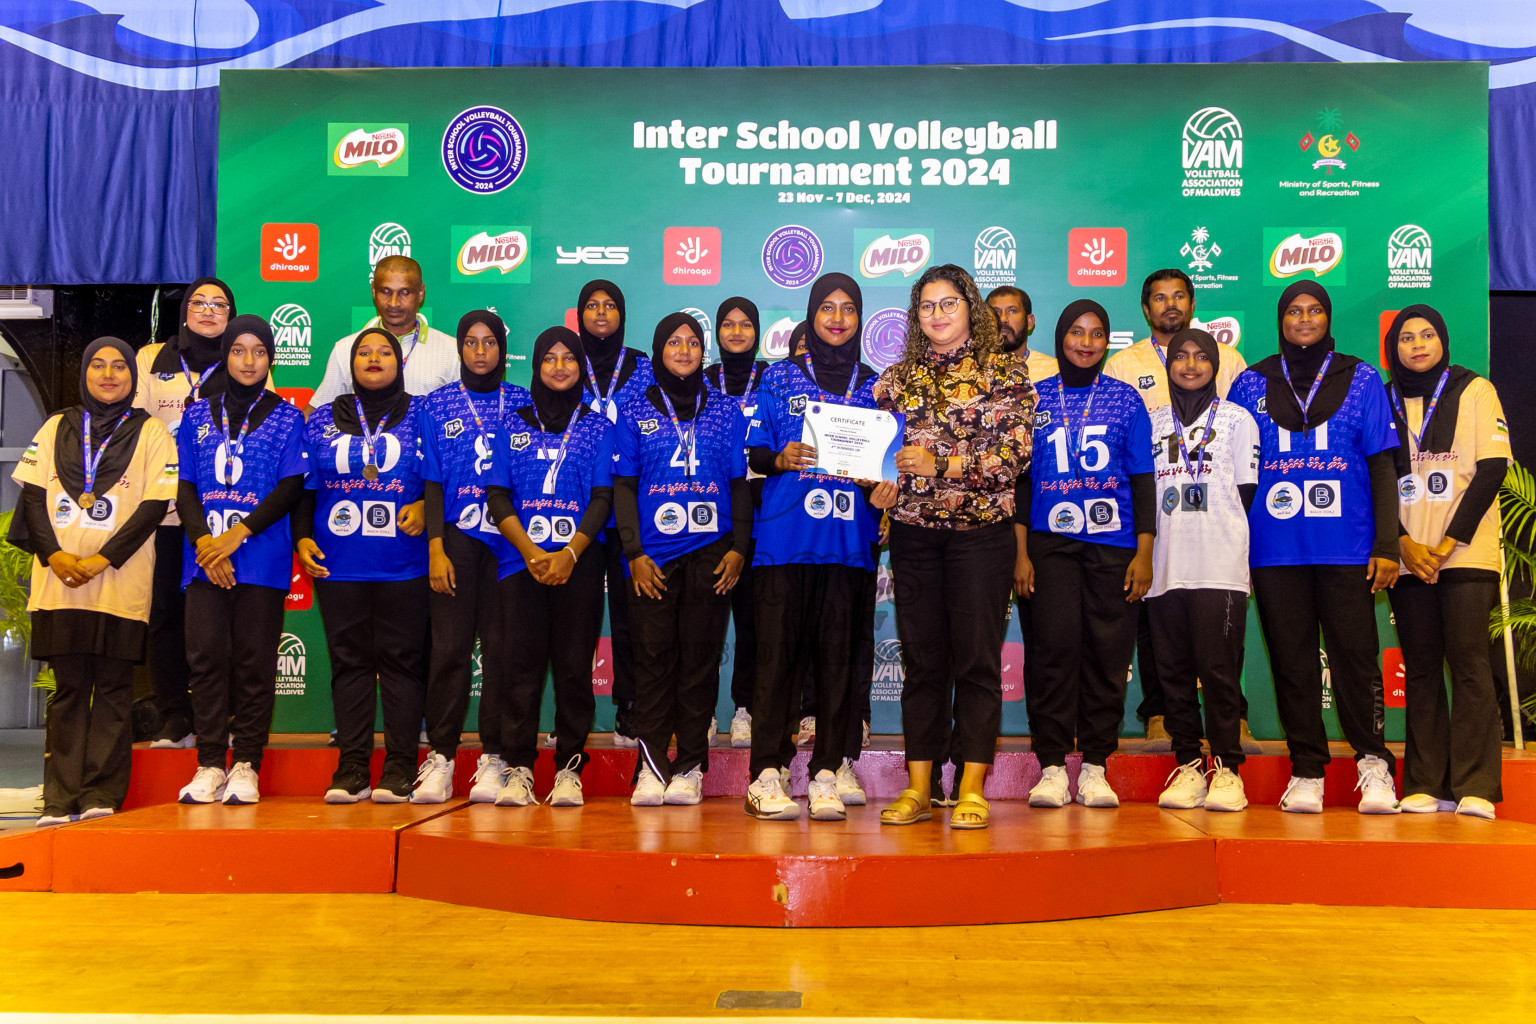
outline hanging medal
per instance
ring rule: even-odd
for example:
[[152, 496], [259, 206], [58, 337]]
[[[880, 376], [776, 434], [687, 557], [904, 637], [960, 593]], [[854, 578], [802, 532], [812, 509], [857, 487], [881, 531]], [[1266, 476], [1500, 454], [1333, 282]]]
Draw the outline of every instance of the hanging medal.
[[82, 448], [84, 479], [84, 488], [80, 500], [81, 507], [88, 509], [94, 506], [96, 501], [95, 482], [99, 465], [112, 436], [117, 428], [132, 415], [133, 409], [129, 408], [112, 426], [93, 455], [91, 449], [90, 412], [83, 412], [82, 433]]
[[379, 473], [376, 456], [379, 439], [384, 432], [388, 417], [387, 414], [381, 418], [379, 425], [373, 432], [369, 432], [363, 408], [359, 399], [354, 396], [354, 401], [359, 427], [364, 443], [364, 457], [365, 463], [361, 475], [370, 482], [378, 479]]

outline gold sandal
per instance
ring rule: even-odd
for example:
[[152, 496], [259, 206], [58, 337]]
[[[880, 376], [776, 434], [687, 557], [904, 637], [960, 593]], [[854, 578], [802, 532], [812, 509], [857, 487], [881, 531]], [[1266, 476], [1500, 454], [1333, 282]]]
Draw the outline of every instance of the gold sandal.
[[[952, 814], [950, 822], [951, 829], [968, 830], [977, 830], [989, 828], [990, 803], [983, 798], [978, 796], [962, 796]], [[962, 815], [978, 819], [980, 820], [962, 820]]]
[[[920, 803], [921, 794], [911, 789], [904, 789], [894, 801], [880, 812], [880, 825], [909, 825], [930, 820], [932, 816], [931, 809]], [[910, 812], [903, 805], [904, 801], [911, 806]]]

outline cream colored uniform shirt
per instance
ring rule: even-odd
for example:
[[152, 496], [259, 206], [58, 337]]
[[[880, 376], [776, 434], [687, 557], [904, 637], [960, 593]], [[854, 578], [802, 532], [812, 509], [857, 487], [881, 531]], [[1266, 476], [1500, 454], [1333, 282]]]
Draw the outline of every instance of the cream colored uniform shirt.
[[[1137, 389], [1150, 412], [1171, 403], [1165, 366], [1151, 338], [1146, 338], [1109, 357], [1104, 368], [1104, 373]], [[1248, 366], [1236, 349], [1223, 345], [1216, 380], [1218, 397], [1225, 399], [1232, 383]]]

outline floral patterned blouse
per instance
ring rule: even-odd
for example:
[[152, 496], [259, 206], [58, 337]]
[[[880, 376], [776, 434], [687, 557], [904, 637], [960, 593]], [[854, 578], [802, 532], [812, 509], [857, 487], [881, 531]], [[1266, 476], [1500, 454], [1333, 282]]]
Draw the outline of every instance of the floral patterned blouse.
[[886, 369], [875, 384], [874, 395], [881, 408], [906, 415], [905, 442], [961, 462], [962, 475], [954, 480], [903, 474], [898, 477], [900, 496], [889, 514], [893, 521], [910, 525], [965, 530], [1009, 521], [1014, 511], [1014, 482], [1030, 466], [1036, 396], [1023, 361], [1010, 353], [993, 353], [984, 369], [978, 365], [970, 341], [943, 357], [931, 353], [910, 376], [903, 376], [900, 362]]

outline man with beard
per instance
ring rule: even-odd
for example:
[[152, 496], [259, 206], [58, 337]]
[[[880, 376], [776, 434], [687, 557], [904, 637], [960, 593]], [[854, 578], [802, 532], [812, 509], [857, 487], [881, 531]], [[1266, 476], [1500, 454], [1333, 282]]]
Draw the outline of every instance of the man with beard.
[[1057, 362], [1053, 357], [1027, 347], [1028, 337], [1034, 331], [1035, 322], [1030, 296], [1021, 289], [1011, 286], [1000, 286], [989, 293], [985, 300], [998, 319], [1003, 352], [1026, 352], [1026, 371], [1032, 382], [1046, 379], [1058, 372]]
[[[1191, 326], [1195, 297], [1191, 279], [1178, 268], [1166, 268], [1153, 271], [1143, 282], [1141, 300], [1143, 313], [1151, 334], [1109, 358], [1102, 372], [1137, 389], [1150, 413], [1170, 403], [1166, 366], [1168, 345], [1173, 336]], [[1146, 724], [1147, 752], [1166, 752], [1172, 750], [1172, 741], [1164, 726], [1164, 703], [1153, 657], [1150, 623], [1143, 603], [1138, 630], [1137, 655], [1143, 698], [1136, 713]], [[1216, 378], [1217, 395], [1224, 400], [1232, 383], [1248, 365], [1235, 348], [1223, 346]], [[1241, 737], [1244, 753], [1257, 754], [1263, 752], [1248, 730], [1246, 699], [1242, 707]]]

